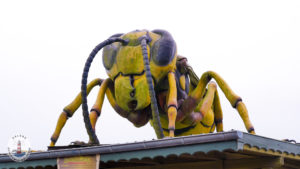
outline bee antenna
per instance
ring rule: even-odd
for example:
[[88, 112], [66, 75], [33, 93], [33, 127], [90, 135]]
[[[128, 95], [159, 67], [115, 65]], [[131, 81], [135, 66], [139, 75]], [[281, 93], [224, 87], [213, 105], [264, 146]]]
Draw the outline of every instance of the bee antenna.
[[141, 43], [143, 58], [144, 64], [144, 68], [146, 76], [149, 89], [151, 104], [152, 115], [153, 121], [153, 126], [155, 130], [156, 134], [159, 139], [164, 137], [163, 130], [160, 121], [159, 113], [157, 103], [154, 87], [152, 81], [152, 76], [150, 70], [149, 62], [148, 57], [147, 46], [147, 42], [149, 42], [149, 39], [146, 37], [148, 36], [145, 36], [141, 38]]
[[86, 60], [82, 76], [81, 86], [82, 106], [83, 113], [85, 126], [90, 140], [94, 144], [100, 144], [95, 132], [92, 128], [91, 123], [89, 118], [89, 114], [87, 100], [87, 81], [89, 70], [90, 67], [93, 60], [96, 55], [102, 48], [115, 42], [121, 42], [123, 46], [124, 45], [126, 45], [130, 42], [128, 41], [118, 37], [112, 37], [102, 42], [96, 46], [90, 54], [87, 60]]

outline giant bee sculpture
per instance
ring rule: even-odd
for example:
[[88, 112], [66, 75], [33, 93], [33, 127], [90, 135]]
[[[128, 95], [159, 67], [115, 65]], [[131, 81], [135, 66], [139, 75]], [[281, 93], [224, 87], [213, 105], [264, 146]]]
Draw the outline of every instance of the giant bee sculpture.
[[[219, 132], [223, 131], [223, 125], [222, 121], [223, 117], [217, 87], [218, 85], [234, 108], [236, 108], [243, 121], [248, 132], [254, 134], [254, 128], [250, 121], [246, 107], [241, 98], [232, 91], [227, 83], [216, 73], [212, 71], [207, 71], [199, 78], [188, 64], [186, 58], [178, 55], [176, 48], [176, 44], [171, 35], [166, 30], [155, 30], [151, 31], [143, 30], [138, 30], [124, 34], [117, 34], [112, 36], [95, 47], [86, 61], [82, 77], [82, 82], [81, 91], [75, 99], [67, 106], [63, 110], [59, 118], [54, 132], [51, 138], [51, 142], [50, 146], [54, 146], [67, 119], [71, 117], [82, 103], [83, 114], [86, 127], [89, 137], [89, 144], [100, 144], [95, 132], [95, 127], [97, 119], [100, 115], [105, 95], [116, 112], [123, 117], [127, 119], [137, 127], [141, 127], [150, 122], [153, 127], [158, 138], [190, 135], [192, 134], [209, 133], [215, 131]], [[87, 79], [90, 66], [95, 56], [103, 48], [102, 60], [108, 75], [107, 79], [96, 79], [87, 84]], [[100, 89], [95, 103], [89, 113], [87, 102], [87, 96], [92, 89], [100, 84]], [[215, 82], [211, 81], [212, 78]]]

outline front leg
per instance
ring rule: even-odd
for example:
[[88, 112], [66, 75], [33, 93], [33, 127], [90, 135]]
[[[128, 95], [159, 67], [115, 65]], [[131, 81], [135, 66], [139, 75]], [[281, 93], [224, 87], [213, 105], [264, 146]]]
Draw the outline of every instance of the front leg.
[[[72, 117], [76, 110], [78, 109], [82, 102], [82, 100], [81, 91], [72, 102], [63, 109], [63, 111], [59, 117], [55, 130], [52, 136], [51, 137], [51, 141], [50, 146], [54, 146], [60, 135], [61, 131], [65, 124], [68, 119], [68, 118]], [[96, 86], [101, 84], [103, 80], [101, 79], [96, 79], [92, 81], [87, 85], [87, 94], [89, 94], [92, 89]]]
[[105, 79], [107, 80], [104, 80], [102, 84], [98, 93], [96, 101], [91, 110], [91, 112], [89, 116], [93, 130], [95, 131], [96, 122], [101, 113], [101, 111], [103, 104], [105, 93], [107, 89], [108, 85], [110, 79]]
[[169, 137], [174, 137], [175, 125], [175, 123], [177, 115], [177, 89], [176, 84], [175, 73], [173, 72], [169, 72], [168, 75], [169, 88], [168, 92], [167, 101], [167, 108], [169, 124], [168, 126], [169, 132]]

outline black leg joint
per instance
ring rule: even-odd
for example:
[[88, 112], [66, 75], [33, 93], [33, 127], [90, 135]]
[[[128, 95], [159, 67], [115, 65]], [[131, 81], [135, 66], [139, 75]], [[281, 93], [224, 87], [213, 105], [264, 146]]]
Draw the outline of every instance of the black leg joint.
[[69, 118], [70, 116], [71, 118], [73, 113], [65, 108], [64, 107], [63, 112], [65, 112], [68, 118]]
[[248, 133], [252, 133], [250, 132], [254, 131], [254, 128], [252, 127], [248, 129]]
[[98, 117], [102, 114], [101, 113], [99, 110], [92, 108], [91, 111], [95, 111], [96, 112]]
[[170, 131], [175, 131], [175, 128], [173, 127], [167, 129]]
[[103, 84], [103, 79], [99, 79], [99, 81], [97, 81], [97, 85], [101, 86], [102, 82]]
[[[190, 130], [196, 127], [196, 125], [191, 125], [193, 126], [189, 126], [185, 128], [177, 129], [175, 130], [175, 127], [174, 129], [175, 131], [174, 132], [175, 137], [176, 136], [181, 135], [181, 134]], [[163, 128], [163, 131], [169, 132], [171, 129], [167, 129]]]
[[216, 119], [214, 120], [216, 124], [222, 123], [223, 120], [221, 119]]
[[51, 137], [50, 140], [55, 144], [57, 140], [57, 138], [55, 138]]
[[239, 97], [234, 104], [233, 107], [233, 108], [237, 108], [238, 103], [242, 101], [241, 97], [240, 99]]
[[209, 74], [207, 77], [208, 83], [212, 78]]
[[171, 107], [175, 107], [177, 111], [177, 106], [173, 104], [169, 105], [168, 105], [167, 109], [169, 109]]

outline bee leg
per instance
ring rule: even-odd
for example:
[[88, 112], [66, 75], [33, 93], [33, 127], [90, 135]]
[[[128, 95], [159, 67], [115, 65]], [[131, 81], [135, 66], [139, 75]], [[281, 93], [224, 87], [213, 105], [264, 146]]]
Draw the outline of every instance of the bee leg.
[[241, 97], [240, 97], [233, 92], [229, 86], [217, 73], [211, 71], [207, 71], [209, 72], [204, 73], [211, 77], [215, 79], [221, 89], [225, 95], [225, 96], [231, 104], [233, 108], [237, 109], [238, 112], [243, 121], [246, 128], [249, 133], [254, 134], [255, 134], [254, 128], [251, 122], [250, 121], [247, 109], [245, 105], [242, 101]]
[[[79, 107], [81, 104], [82, 102], [81, 91], [72, 102], [63, 109], [63, 111], [59, 117], [58, 121], [57, 122], [55, 130], [51, 138], [51, 141], [50, 146], [54, 146], [56, 142], [60, 135], [61, 131], [65, 124], [68, 118], [72, 117], [72, 116]], [[100, 79], [96, 79], [92, 81], [87, 85], [87, 94], [96, 86], [101, 84], [102, 82], [102, 80]]]
[[[208, 85], [208, 87], [206, 93], [204, 97], [200, 102], [196, 108], [194, 113], [191, 114], [192, 116], [193, 121], [196, 122], [196, 123], [201, 121], [205, 116], [212, 108], [215, 94], [217, 85], [213, 82], [210, 82]], [[213, 121], [209, 121], [211, 122], [206, 122], [209, 124], [213, 124]], [[214, 120], [213, 117], [212, 120]]]
[[216, 89], [213, 103], [214, 117], [215, 115], [214, 119], [216, 126], [217, 132], [223, 132], [223, 114], [220, 102], [219, 95], [217, 89]]
[[105, 79], [101, 85], [100, 89], [98, 93], [97, 98], [95, 102], [95, 103], [92, 108], [89, 116], [93, 130], [95, 131], [95, 128], [97, 120], [101, 113], [101, 111], [103, 104], [105, 93], [107, 89], [108, 85], [109, 79]]
[[169, 132], [169, 137], [174, 137], [175, 125], [175, 123], [177, 115], [177, 91], [176, 84], [175, 73], [173, 72], [169, 72], [168, 75], [169, 88], [168, 92], [167, 101], [167, 108], [169, 124], [168, 126]]
[[190, 92], [189, 96], [184, 102], [180, 108], [179, 112], [184, 112], [184, 116], [181, 117], [178, 121], [182, 120], [193, 112], [197, 105], [201, 100], [203, 96], [205, 93], [205, 87], [212, 78], [214, 78], [218, 85], [221, 89], [225, 95], [228, 100], [231, 104], [233, 108], [236, 108], [239, 113], [240, 117], [241, 117], [248, 132], [252, 134], [255, 134], [254, 128], [250, 121], [247, 109], [241, 98], [234, 93], [226, 82], [216, 73], [212, 71], [207, 71], [201, 76], [195, 89], [194, 90]]
[[57, 140], [58, 139], [62, 129], [64, 126], [68, 118], [72, 116], [74, 112], [72, 113], [68, 112], [70, 113], [65, 112], [65, 109], [60, 115], [56, 125], [56, 128], [53, 134], [52, 135], [50, 140], [51, 140], [50, 146], [55, 146], [55, 144]]
[[242, 101], [241, 99], [239, 100], [238, 101], [234, 108], [236, 108], [238, 110], [240, 117], [241, 117], [248, 132], [252, 134], [255, 134], [255, 131], [253, 126], [251, 122], [250, 121], [248, 114], [248, 112], [245, 105]]
[[251, 122], [250, 121], [247, 109], [245, 105], [240, 97], [234, 93], [227, 83], [216, 73], [212, 71], [206, 71], [202, 76], [197, 86], [193, 92], [191, 92], [191, 97], [194, 98], [199, 99], [199, 95], [200, 97], [202, 96], [201, 93], [200, 93], [203, 87], [203, 83], [204, 84], [212, 78], [214, 78], [219, 86], [223, 92], [225, 96], [231, 104], [233, 108], [237, 109], [238, 112], [243, 121], [246, 128], [249, 133], [254, 134], [255, 134], [254, 128]]

